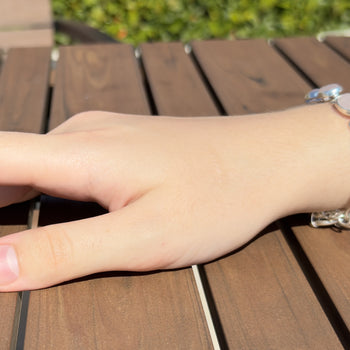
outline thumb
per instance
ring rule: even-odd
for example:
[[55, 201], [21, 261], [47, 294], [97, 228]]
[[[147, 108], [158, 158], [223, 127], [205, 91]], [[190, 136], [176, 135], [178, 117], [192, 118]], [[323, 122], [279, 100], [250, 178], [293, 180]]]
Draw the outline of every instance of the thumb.
[[61, 224], [47, 226], [21, 232], [0, 238], [0, 291], [15, 291], [42, 288], [90, 274], [103, 271], [124, 270], [143, 271], [164, 268], [167, 264], [162, 246], [163, 239], [159, 229], [162, 225], [155, 218], [159, 217], [154, 211], [149, 200], [144, 197], [126, 207], [114, 212], [92, 218]]

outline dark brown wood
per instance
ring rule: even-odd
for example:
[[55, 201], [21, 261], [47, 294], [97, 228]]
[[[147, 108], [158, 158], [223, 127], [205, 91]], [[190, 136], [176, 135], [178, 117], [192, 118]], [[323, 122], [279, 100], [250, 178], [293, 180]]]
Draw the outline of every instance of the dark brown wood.
[[314, 229], [307, 226], [297, 226], [292, 228], [297, 237], [303, 249], [306, 253], [309, 259], [325, 287], [339, 313], [347, 326], [350, 330], [350, 255], [350, 237], [347, 231], [341, 233], [328, 229]]
[[[192, 277], [182, 271], [171, 272], [171, 279], [168, 272], [139, 275], [105, 277], [87, 281], [77, 282], [37, 292], [32, 292], [30, 308], [30, 322], [27, 327], [26, 349], [39, 348], [45, 344], [45, 348], [56, 348], [58, 344], [66, 349], [163, 349], [169, 346], [173, 349], [182, 349], [185, 343], [187, 349], [207, 349], [211, 348], [207, 335], [203, 332], [203, 316], [198, 313], [199, 306]], [[183, 300], [185, 295], [190, 298], [190, 303]], [[197, 314], [197, 318], [193, 318], [193, 313]], [[180, 302], [185, 301], [185, 306]], [[200, 328], [202, 331], [198, 334]]]
[[279, 230], [264, 235], [242, 250], [220, 261], [205, 265], [213, 294], [225, 332], [229, 348], [238, 349], [343, 349], [323, 312], [289, 248]]
[[318, 86], [320, 86], [331, 83], [338, 83], [344, 87], [348, 92], [350, 89], [350, 84], [349, 75], [345, 73], [349, 70], [349, 65], [347, 61], [333, 50], [323, 43], [319, 42], [314, 38], [305, 38], [300, 38], [280, 39], [275, 41], [275, 45], [311, 80]]
[[[25, 349], [61, 347], [65, 349], [85, 348], [90, 349], [150, 349], [183, 348], [185, 343], [186, 349], [211, 349], [211, 343], [191, 269], [136, 275], [113, 273], [92, 277], [83, 280], [31, 293], [25, 343]], [[62, 48], [56, 79], [52, 112], [51, 128], [76, 113], [91, 109], [102, 109], [116, 112], [149, 114], [150, 112], [138, 65], [131, 47], [123, 45], [102, 45], [104, 46]], [[58, 206], [56, 210], [65, 210], [67, 205]], [[42, 213], [49, 211], [43, 207]]]
[[350, 37], [327, 37], [325, 41], [325, 43], [329, 45], [333, 48], [338, 52], [347, 58], [347, 60], [350, 60]]
[[49, 75], [50, 65], [50, 48], [31, 49], [16, 49], [10, 50], [5, 64], [1, 72], [0, 87], [0, 130], [34, 132], [42, 132], [45, 121], [44, 117], [46, 113]]
[[[342, 348], [331, 326], [285, 241], [280, 230], [260, 238], [238, 253], [205, 266], [211, 288], [228, 345], [234, 349], [279, 349]], [[276, 52], [263, 41], [230, 41], [196, 42], [193, 46], [194, 52], [223, 106], [228, 114], [259, 112], [296, 105], [302, 102], [304, 94], [310, 87]]]
[[[191, 269], [144, 274], [108, 273], [91, 276], [55, 287], [31, 293], [25, 343], [25, 348], [104, 349], [165, 349], [170, 348], [207, 349], [212, 347]], [[302, 38], [276, 41], [277, 50], [261, 40], [197, 42], [193, 44], [193, 56], [185, 54], [181, 43], [142, 45], [142, 58], [156, 110], [164, 115], [218, 115], [220, 109], [211, 95], [212, 88], [227, 114], [239, 114], [283, 108], [303, 103], [304, 93], [309, 89], [308, 78], [319, 85], [337, 81], [338, 70], [332, 73], [334, 62], [341, 62], [344, 81], [349, 75], [348, 64], [329, 45], [318, 43], [311, 39]], [[326, 316], [281, 232], [273, 227], [247, 246], [231, 255], [204, 266], [226, 341], [231, 349], [337, 349], [342, 347]], [[132, 47], [123, 45], [62, 48], [54, 92], [50, 128], [54, 127], [76, 113], [91, 109], [99, 109], [129, 113], [151, 114], [137, 60]], [[46, 105], [49, 68], [49, 50], [17, 50], [10, 53], [0, 72], [0, 129], [36, 132], [42, 132]], [[350, 239], [347, 232], [341, 234], [328, 230], [316, 230], [303, 226], [293, 227], [295, 234], [346, 326], [350, 327], [349, 258]], [[75, 219], [101, 213], [96, 206], [63, 201], [54, 201], [49, 198], [42, 202], [41, 224]], [[16, 293], [0, 294], [0, 348], [9, 349], [15, 317]], [[0, 209], [0, 236], [26, 228], [28, 208], [14, 207], [8, 210]], [[207, 77], [211, 88], [206, 87], [206, 79], [201, 78], [201, 70]], [[302, 72], [307, 75], [304, 81]]]
[[[40, 132], [45, 119], [46, 94], [48, 83], [48, 77], [50, 57], [50, 49], [44, 49], [34, 50], [30, 49], [17, 49], [9, 52], [7, 59], [3, 64], [1, 68], [0, 83], [0, 129], [4, 131], [17, 131]], [[12, 334], [14, 325], [17, 293], [0, 293], [0, 349], [9, 349], [13, 335]], [[29, 208], [28, 204], [0, 208], [0, 236], [2, 236], [27, 229]], [[25, 61], [22, 57], [26, 57]]]
[[186, 54], [181, 43], [156, 43], [154, 44], [145, 44], [141, 45], [142, 56], [145, 68], [151, 89], [152, 94], [156, 102], [156, 106], [158, 113], [162, 115], [189, 116], [203, 116], [218, 115], [218, 112], [208, 91], [205, 86], [201, 77], [193, 64]]
[[[350, 329], [350, 296], [349, 292], [350, 282], [350, 256], [347, 250], [350, 245], [350, 235], [345, 233], [341, 234], [333, 232], [330, 230], [317, 230], [307, 226], [302, 226], [293, 228], [293, 229], [301, 245], [331, 297], [338, 311], [349, 329]], [[295, 40], [288, 41], [278, 42], [278, 45], [284, 48], [288, 46], [288, 52], [297, 51], [304, 54], [298, 54], [298, 58], [295, 62], [301, 70], [308, 71], [313, 62], [304, 49], [308, 42], [313, 43], [309, 46], [315, 47], [315, 65], [318, 69], [317, 76], [317, 84], [324, 85], [330, 82], [338, 82], [342, 85], [349, 91], [350, 87], [350, 63], [345, 61], [332, 50], [324, 44], [320, 43], [315, 44], [313, 40], [309, 39]], [[349, 41], [335, 40], [335, 42], [344, 43]], [[295, 53], [291, 58], [295, 60]], [[340, 71], [336, 66], [340, 65]], [[310, 73], [316, 75], [312, 70]], [[301, 42], [302, 47], [298, 48]]]
[[[218, 41], [193, 42], [193, 51], [213, 88], [218, 96], [226, 112], [233, 115], [268, 111], [281, 109], [303, 103], [303, 92], [310, 88], [281, 57], [269, 47], [266, 41], [262, 40]], [[279, 76], [282, 69], [283, 79]]]
[[[131, 46], [115, 44], [108, 45], [104, 44], [91, 46], [77, 46], [73, 48], [60, 48], [60, 57], [57, 69], [57, 80], [55, 88], [50, 120], [50, 130], [75, 114], [89, 110], [98, 110], [138, 114], [150, 114], [147, 98], [143, 89], [141, 75]], [[121, 65], [115, 63], [120, 61]]]

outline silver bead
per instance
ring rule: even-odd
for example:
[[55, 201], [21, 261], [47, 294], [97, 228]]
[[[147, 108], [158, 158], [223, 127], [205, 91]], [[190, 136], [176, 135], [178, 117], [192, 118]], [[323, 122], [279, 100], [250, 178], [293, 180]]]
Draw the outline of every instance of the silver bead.
[[342, 86], [341, 86], [338, 84], [329, 84], [325, 86], [324, 86], [319, 89], [319, 93], [318, 97], [322, 99], [325, 102], [330, 101], [334, 99], [339, 96], [339, 95], [343, 90]]

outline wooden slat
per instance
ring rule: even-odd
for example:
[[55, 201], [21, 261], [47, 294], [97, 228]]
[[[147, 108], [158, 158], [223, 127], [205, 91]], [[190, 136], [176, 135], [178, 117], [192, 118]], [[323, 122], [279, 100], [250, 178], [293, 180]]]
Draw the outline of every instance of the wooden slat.
[[295, 226], [293, 230], [312, 264], [324, 285], [326, 286], [327, 291], [335, 305], [338, 311], [345, 323], [348, 329], [350, 329], [350, 242], [350, 238], [348, 232], [339, 233], [329, 229], [314, 229], [307, 226]]
[[[228, 345], [234, 349], [294, 349], [327, 348], [331, 349], [342, 348], [323, 311], [279, 230], [261, 237], [240, 252], [205, 266], [206, 271]], [[258, 112], [295, 105], [301, 103], [304, 93], [309, 87], [283, 59], [267, 44], [260, 41], [214, 42], [198, 42], [193, 45], [194, 53], [228, 114], [251, 112]]]
[[[133, 50], [131, 46], [121, 45], [107, 45], [84, 46], [78, 46], [73, 49], [68, 47], [60, 49], [60, 54], [59, 63], [57, 69], [57, 81], [54, 93], [54, 97], [50, 121], [50, 130], [68, 118], [77, 113], [89, 110], [93, 110], [116, 111], [121, 113], [148, 114], [150, 113], [145, 93], [143, 89], [141, 76], [137, 66], [137, 62], [133, 57]], [[121, 62], [126, 65], [118, 66], [115, 62]]]
[[54, 42], [53, 37], [53, 30], [49, 29], [38, 29], [34, 30], [22, 30], [12, 31], [0, 32], [0, 48], [5, 49], [13, 48], [34, 47], [46, 47], [53, 46]]
[[348, 92], [350, 89], [350, 84], [349, 75], [345, 73], [349, 68], [348, 62], [342, 57], [323, 43], [319, 42], [314, 38], [305, 38], [282, 39], [275, 40], [275, 45], [299, 67], [306, 76], [310, 79], [318, 86], [320, 86], [331, 83], [337, 83], [343, 86]]
[[[350, 246], [350, 235], [345, 232], [342, 234], [335, 234], [328, 230], [317, 230], [307, 226], [293, 228], [299, 241], [328, 292], [349, 330], [350, 328], [350, 295], [349, 291], [350, 281], [350, 253], [344, 249]], [[317, 76], [317, 84], [321, 86], [330, 82], [338, 82], [342, 85], [349, 91], [350, 87], [350, 63], [346, 62], [324, 44], [318, 43], [315, 46], [315, 60], [322, 69], [319, 69]], [[306, 39], [303, 39], [301, 49], [298, 41], [293, 40], [285, 45], [285, 41], [277, 44], [283, 48], [288, 47], [288, 52], [299, 51], [298, 59], [295, 62], [301, 70], [309, 71], [309, 68], [312, 64], [312, 58], [310, 59], [308, 51], [304, 52], [304, 47]], [[341, 73], [337, 68], [333, 69], [333, 66], [341, 65]], [[317, 73], [310, 71], [313, 80]], [[295, 54], [290, 58], [295, 59]], [[339, 81], [340, 77], [340, 72], [342, 81]]]
[[[198, 318], [194, 318], [191, 314], [199, 309], [197, 297], [194, 292], [195, 287], [191, 276], [183, 271], [171, 272], [171, 279], [168, 272], [158, 273], [147, 275], [124, 276], [115, 274], [111, 277], [101, 277], [87, 281], [77, 282], [37, 292], [31, 293], [29, 321], [26, 338], [25, 347], [29, 349], [44, 348], [85, 349], [165, 349], [169, 347], [173, 349], [180, 349], [184, 347], [188, 349], [210, 349], [209, 340], [203, 332], [198, 337], [198, 329], [203, 328], [203, 320], [198, 312]], [[190, 298], [191, 305], [185, 300], [184, 295]], [[185, 301], [184, 305], [180, 301]], [[184, 309], [189, 306], [189, 310]]]
[[[256, 113], [286, 108], [294, 104], [303, 104], [303, 92], [310, 88], [301, 78], [296, 75], [294, 70], [275, 53], [271, 51], [267, 43], [262, 40], [246, 40], [229, 42], [219, 41], [197, 42], [192, 43], [194, 52], [219, 98], [226, 112], [233, 115], [249, 113]], [[283, 68], [284, 79], [280, 78], [279, 73]]]
[[28, 29], [33, 28], [49, 28], [52, 24], [51, 4], [50, 0], [34, 0], [30, 1], [24, 0], [13, 0], [9, 1], [5, 0], [1, 0], [0, 3], [0, 31], [5, 29], [9, 30], [13, 28], [24, 28]]
[[336, 50], [343, 55], [350, 61], [350, 37], [329, 37], [324, 41]]
[[1, 73], [0, 88], [0, 130], [31, 132], [41, 132], [44, 124], [44, 116], [46, 112], [47, 102], [49, 72], [50, 68], [50, 48], [39, 48], [37, 49], [14, 49], [10, 51], [5, 65]]
[[332, 330], [315, 299], [314, 295], [284, 239], [278, 230], [264, 235], [245, 248], [221, 261], [207, 265], [206, 269], [222, 323], [226, 332], [226, 339], [230, 349], [343, 349], [335, 334]]
[[[50, 50], [37, 50], [27, 49], [25, 50], [16, 50], [10, 51], [7, 59], [2, 68], [0, 78], [0, 129], [6, 131], [21, 131], [40, 132], [45, 116], [46, 95], [48, 82], [48, 70], [50, 59]], [[17, 293], [0, 293], [0, 349], [9, 349], [12, 336], [12, 329], [14, 325], [15, 311]], [[29, 208], [28, 204], [22, 204], [0, 209], [0, 236], [2, 236], [27, 229], [27, 225]], [[28, 57], [24, 61], [23, 57]]]
[[[41, 348], [88, 349], [152, 349], [183, 348], [183, 343], [187, 349], [207, 349], [211, 347], [208, 332], [190, 268], [177, 271], [134, 275], [113, 273], [63, 285], [31, 293], [25, 343], [25, 349]], [[51, 128], [76, 113], [84, 110], [93, 109], [146, 114], [150, 113], [139, 70], [131, 47], [122, 45], [105, 45], [98, 47], [78, 47], [62, 49], [57, 73], [52, 112]], [[64, 205], [58, 210], [65, 211]]]
[[218, 112], [200, 76], [187, 56], [181, 43], [173, 43], [169, 44], [161, 43], [143, 44], [141, 48], [143, 60], [151, 88], [152, 94], [156, 102], [156, 107], [159, 114], [164, 115], [189, 116], [204, 116], [217, 115]]

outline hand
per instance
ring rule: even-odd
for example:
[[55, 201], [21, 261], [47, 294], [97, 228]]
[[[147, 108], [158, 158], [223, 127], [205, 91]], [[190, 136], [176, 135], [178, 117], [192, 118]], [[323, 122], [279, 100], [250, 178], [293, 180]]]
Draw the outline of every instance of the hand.
[[[176, 268], [205, 262], [223, 255], [244, 244], [274, 219], [307, 207], [302, 198], [313, 198], [312, 189], [305, 191], [305, 183], [315, 176], [306, 168], [307, 177], [302, 165], [308, 166], [310, 159], [307, 155], [304, 160], [294, 148], [293, 139], [300, 145], [301, 140], [296, 137], [292, 112], [281, 117], [273, 115], [224, 118], [186, 118], [129, 116], [103, 112], [89, 112], [75, 116], [48, 134], [40, 135], [17, 133], [0, 133], [0, 162], [3, 166], [0, 176], [0, 206], [31, 198], [39, 192], [70, 199], [97, 202], [109, 210], [108, 214], [79, 221], [47, 226], [10, 235], [0, 238], [0, 292], [40, 288], [100, 271], [125, 270], [141, 271]], [[286, 123], [290, 120], [288, 128], [277, 124]], [[300, 166], [295, 167], [296, 156]]]

